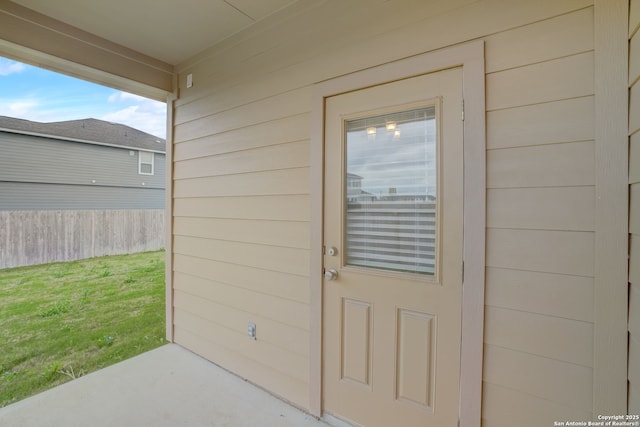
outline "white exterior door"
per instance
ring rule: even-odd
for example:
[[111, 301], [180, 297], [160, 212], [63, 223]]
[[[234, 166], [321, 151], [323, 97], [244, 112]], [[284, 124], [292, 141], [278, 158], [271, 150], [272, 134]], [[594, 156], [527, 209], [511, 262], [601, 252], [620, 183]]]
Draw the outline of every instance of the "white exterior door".
[[456, 426], [459, 414], [463, 221], [463, 171], [462, 70], [455, 68], [388, 83], [327, 98], [325, 115], [324, 254], [323, 311], [323, 404], [324, 412], [361, 426]]

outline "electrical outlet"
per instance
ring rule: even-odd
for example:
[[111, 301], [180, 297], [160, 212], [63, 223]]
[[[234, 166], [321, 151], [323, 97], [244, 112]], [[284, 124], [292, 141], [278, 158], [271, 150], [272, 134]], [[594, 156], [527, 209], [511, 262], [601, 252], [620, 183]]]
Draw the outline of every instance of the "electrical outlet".
[[249, 338], [255, 340], [256, 340], [256, 324], [254, 323], [249, 323], [248, 326], [247, 330]]

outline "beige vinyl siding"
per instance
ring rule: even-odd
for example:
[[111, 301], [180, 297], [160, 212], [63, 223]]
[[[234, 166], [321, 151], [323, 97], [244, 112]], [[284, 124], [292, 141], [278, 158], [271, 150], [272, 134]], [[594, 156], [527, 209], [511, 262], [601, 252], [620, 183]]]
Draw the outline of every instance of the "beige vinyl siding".
[[628, 398], [628, 411], [631, 415], [640, 413], [640, 109], [639, 100], [640, 83], [640, 35], [637, 31], [640, 27], [640, 0], [630, 0], [630, 12], [629, 35], [630, 39], [629, 62], [629, 78], [630, 100], [629, 125], [630, 144], [629, 171], [630, 199], [630, 222], [629, 226], [630, 240], [629, 279], [629, 356], [628, 379], [629, 383]]
[[[574, 419], [581, 420], [592, 419], [593, 341], [595, 162], [594, 145], [593, 8], [587, 8], [487, 38], [487, 257], [483, 426], [508, 426], [512, 410], [532, 415], [518, 418], [525, 425], [550, 425], [556, 420]], [[517, 64], [503, 64], [496, 59], [501, 51], [524, 58]], [[528, 52], [535, 53], [527, 63]]]
[[[209, 118], [178, 124], [175, 129], [174, 174], [174, 233], [175, 273], [174, 278], [175, 340], [303, 407], [308, 407], [309, 343], [308, 273], [309, 269], [309, 144], [308, 140], [309, 116], [303, 101], [310, 96], [307, 89], [221, 112]], [[248, 340], [246, 329], [249, 322], [256, 323], [258, 340]]]
[[[478, 38], [486, 40], [487, 138], [487, 265], [483, 426], [507, 426], [515, 419], [523, 426], [552, 425], [554, 420], [591, 419], [593, 398], [594, 188], [594, 144], [593, 9], [590, 1], [456, 1], [370, 2], [363, 8], [351, 2], [301, 2], [179, 66], [180, 98], [176, 101], [174, 163], [175, 341], [304, 408], [309, 408], [308, 351], [301, 348], [309, 339], [309, 154], [311, 94], [314, 83], [383, 63]], [[245, 328], [250, 321], [257, 324], [257, 341], [248, 340]], [[186, 74], [193, 73], [194, 88], [185, 88]]]

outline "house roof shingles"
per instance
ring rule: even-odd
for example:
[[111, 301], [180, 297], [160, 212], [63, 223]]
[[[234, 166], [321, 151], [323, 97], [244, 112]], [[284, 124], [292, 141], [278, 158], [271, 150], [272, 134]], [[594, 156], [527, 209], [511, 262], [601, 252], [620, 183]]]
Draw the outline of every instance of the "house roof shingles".
[[124, 125], [90, 118], [77, 120], [45, 123], [13, 118], [0, 115], [0, 132], [5, 131], [66, 139], [78, 142], [117, 146], [127, 148], [146, 150], [165, 153], [166, 149], [166, 143], [163, 139], [131, 127]]

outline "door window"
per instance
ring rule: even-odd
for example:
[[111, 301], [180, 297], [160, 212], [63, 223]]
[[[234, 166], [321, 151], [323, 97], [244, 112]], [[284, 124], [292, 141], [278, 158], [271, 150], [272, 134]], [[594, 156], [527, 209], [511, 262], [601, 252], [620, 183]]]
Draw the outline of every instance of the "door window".
[[346, 197], [345, 228], [345, 265], [435, 276], [437, 261], [437, 232], [438, 160], [436, 113], [436, 105], [421, 108], [345, 121], [346, 160], [345, 193]]

